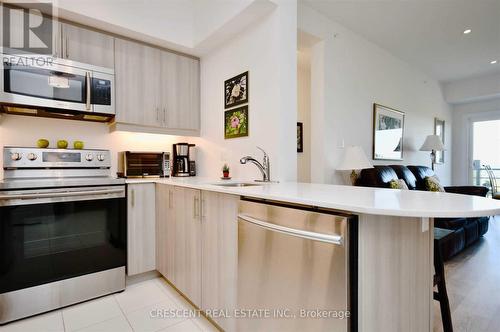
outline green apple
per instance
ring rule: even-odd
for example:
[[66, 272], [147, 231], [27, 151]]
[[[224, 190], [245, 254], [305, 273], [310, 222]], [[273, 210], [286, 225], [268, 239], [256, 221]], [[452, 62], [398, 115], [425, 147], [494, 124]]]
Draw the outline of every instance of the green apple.
[[74, 149], [83, 149], [84, 147], [84, 142], [82, 141], [74, 141], [73, 146], [74, 144]]
[[49, 141], [46, 139], [39, 139], [37, 142], [37, 147], [40, 148], [47, 148], [49, 145]]
[[68, 146], [68, 142], [65, 140], [58, 140], [57, 143], [57, 147], [60, 149], [66, 149]]

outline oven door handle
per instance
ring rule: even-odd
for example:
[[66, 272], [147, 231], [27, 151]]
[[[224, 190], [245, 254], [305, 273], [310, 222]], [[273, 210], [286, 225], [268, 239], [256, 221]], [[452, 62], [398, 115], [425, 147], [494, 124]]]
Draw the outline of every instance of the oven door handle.
[[58, 198], [64, 197], [87, 196], [108, 195], [115, 194], [124, 193], [124, 189], [122, 188], [120, 189], [111, 189], [99, 190], [77, 191], [58, 192], [46, 193], [40, 193], [20, 194], [4, 195], [0, 195], [0, 200], [30, 199]]

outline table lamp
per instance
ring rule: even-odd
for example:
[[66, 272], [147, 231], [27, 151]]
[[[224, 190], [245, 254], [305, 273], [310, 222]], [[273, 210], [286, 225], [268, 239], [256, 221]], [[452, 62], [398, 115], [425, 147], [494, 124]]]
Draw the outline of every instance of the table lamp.
[[357, 175], [356, 170], [366, 169], [369, 168], [373, 168], [373, 166], [360, 146], [349, 146], [344, 149], [344, 153], [340, 163], [337, 168], [337, 170], [352, 170], [350, 177], [352, 185], [355, 185], [358, 176]]
[[434, 169], [434, 165], [436, 161], [436, 151], [444, 151], [445, 149], [441, 139], [438, 135], [428, 135], [420, 149], [420, 151], [431, 151], [430, 155], [431, 157], [431, 167], [433, 171]]

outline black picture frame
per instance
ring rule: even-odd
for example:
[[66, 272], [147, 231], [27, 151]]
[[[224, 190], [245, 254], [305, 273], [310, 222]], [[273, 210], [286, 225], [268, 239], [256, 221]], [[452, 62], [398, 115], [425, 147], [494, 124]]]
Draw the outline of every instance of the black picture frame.
[[301, 122], [297, 122], [297, 152], [299, 153], [303, 153], [303, 123]]
[[[247, 71], [229, 79], [224, 82], [224, 108], [227, 109], [244, 104], [248, 103], [249, 99], [249, 72]], [[240, 97], [235, 97], [231, 95], [236, 84], [240, 85]]]

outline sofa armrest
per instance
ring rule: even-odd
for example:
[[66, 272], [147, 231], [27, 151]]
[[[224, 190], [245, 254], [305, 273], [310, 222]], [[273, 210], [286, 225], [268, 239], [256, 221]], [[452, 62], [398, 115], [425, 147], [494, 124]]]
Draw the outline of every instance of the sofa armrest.
[[486, 197], [486, 196], [489, 191], [488, 187], [482, 186], [450, 186], [444, 188], [446, 192], [453, 193], [471, 195]]

